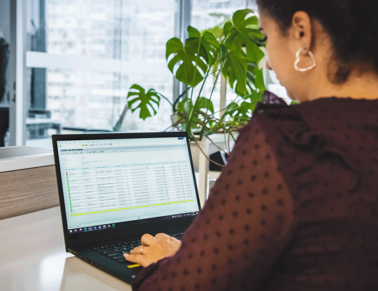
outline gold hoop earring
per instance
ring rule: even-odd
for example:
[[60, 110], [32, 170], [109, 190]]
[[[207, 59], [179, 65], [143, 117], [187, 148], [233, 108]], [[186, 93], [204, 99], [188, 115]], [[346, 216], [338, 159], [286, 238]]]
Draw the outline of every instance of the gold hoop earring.
[[306, 48], [305, 44], [301, 49], [298, 50], [296, 54], [296, 58], [297, 58], [294, 64], [295, 71], [296, 70], [301, 72], [305, 72], [311, 70], [316, 67], [317, 63], [316, 64], [316, 60], [312, 52], [310, 50], [308, 53], [311, 58], [313, 62], [313, 63], [310, 67], [306, 68], [299, 68], [298, 65], [300, 61], [300, 53], [306, 49]]

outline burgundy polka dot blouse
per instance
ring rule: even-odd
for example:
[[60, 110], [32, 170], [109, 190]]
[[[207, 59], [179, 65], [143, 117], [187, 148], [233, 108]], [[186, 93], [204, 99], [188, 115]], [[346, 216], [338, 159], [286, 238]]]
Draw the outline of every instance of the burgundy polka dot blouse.
[[173, 256], [143, 269], [134, 281], [133, 290], [147, 291], [192, 290], [246, 290], [275, 291], [340, 290], [347, 291], [378, 290], [378, 101], [326, 98], [294, 106], [270, 105], [259, 105], [251, 122], [242, 130], [234, 149], [204, 208], [183, 236], [181, 249]]

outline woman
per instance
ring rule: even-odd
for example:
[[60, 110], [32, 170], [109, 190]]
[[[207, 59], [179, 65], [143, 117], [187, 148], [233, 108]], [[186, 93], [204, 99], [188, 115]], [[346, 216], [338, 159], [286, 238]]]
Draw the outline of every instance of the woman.
[[268, 68], [274, 70], [290, 97], [301, 102], [298, 106], [259, 105], [249, 125], [243, 129], [228, 163], [212, 191], [208, 201], [180, 242], [164, 234], [143, 236], [141, 245], [125, 258], [145, 266], [134, 282], [133, 290], [378, 290], [378, 178], [378, 22], [378, 0], [316, 0], [259, 0], [261, 31], [267, 36]]

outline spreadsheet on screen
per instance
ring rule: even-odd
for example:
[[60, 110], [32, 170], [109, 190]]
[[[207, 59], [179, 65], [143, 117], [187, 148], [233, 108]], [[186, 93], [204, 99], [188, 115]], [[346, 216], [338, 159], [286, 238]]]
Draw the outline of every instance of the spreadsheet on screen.
[[124, 139], [76, 141], [59, 141], [58, 145], [61, 173], [66, 210], [68, 228], [75, 228], [101, 224], [115, 223], [193, 212], [199, 210], [197, 201], [194, 181], [192, 173], [189, 153], [186, 138], [168, 138]]

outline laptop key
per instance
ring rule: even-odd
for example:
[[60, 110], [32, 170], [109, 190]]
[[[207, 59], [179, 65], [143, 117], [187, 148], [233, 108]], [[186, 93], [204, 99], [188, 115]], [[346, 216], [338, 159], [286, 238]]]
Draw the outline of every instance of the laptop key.
[[114, 260], [118, 260], [123, 259], [124, 260], [126, 259], [122, 256], [115, 256], [111, 258]]
[[116, 261], [119, 263], [126, 263], [126, 260], [124, 259], [120, 259]]
[[107, 254], [108, 257], [111, 257], [123, 255], [122, 254], [121, 252], [115, 252], [113, 253]]

